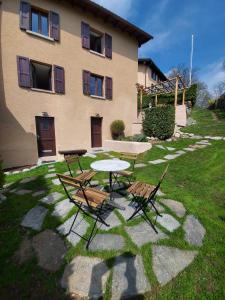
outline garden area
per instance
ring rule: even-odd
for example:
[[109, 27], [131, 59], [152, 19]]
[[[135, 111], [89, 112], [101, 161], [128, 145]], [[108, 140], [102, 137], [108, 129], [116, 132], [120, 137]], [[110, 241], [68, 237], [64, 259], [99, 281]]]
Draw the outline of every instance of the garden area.
[[[0, 222], [1, 226], [0, 237], [1, 248], [0, 253], [0, 299], [80, 299], [85, 298], [121, 299], [125, 298], [146, 299], [224, 299], [225, 295], [225, 208], [224, 204], [225, 194], [224, 174], [225, 166], [225, 115], [220, 111], [193, 109], [192, 117], [197, 123], [182, 129], [188, 136], [171, 141], [159, 141], [148, 151], [138, 156], [134, 166], [134, 175], [132, 180], [157, 185], [165, 167], [169, 165], [168, 171], [157, 193], [155, 204], [161, 215], [156, 218], [157, 213], [149, 208], [147, 214], [150, 219], [156, 222], [157, 234], [141, 214], [130, 221], [126, 221], [135, 211], [131, 195], [124, 184], [116, 187], [113, 196], [116, 203], [124, 206], [125, 210], [116, 208], [104, 218], [111, 227], [98, 226], [98, 231], [87, 250], [86, 241], [76, 236], [67, 233], [77, 208], [70, 202], [56, 174], [69, 175], [66, 162], [51, 163], [21, 172], [6, 174], [4, 188], [0, 192]], [[106, 152], [80, 158], [83, 169], [88, 170], [93, 162], [107, 159], [118, 160], [121, 154], [114, 152]], [[77, 229], [81, 236], [89, 237], [93, 220], [79, 212]], [[109, 184], [108, 172], [97, 172], [90, 182], [92, 186], [101, 190]], [[79, 166], [76, 162], [70, 166], [76, 175], [80, 174]], [[123, 178], [119, 178], [123, 183]]]

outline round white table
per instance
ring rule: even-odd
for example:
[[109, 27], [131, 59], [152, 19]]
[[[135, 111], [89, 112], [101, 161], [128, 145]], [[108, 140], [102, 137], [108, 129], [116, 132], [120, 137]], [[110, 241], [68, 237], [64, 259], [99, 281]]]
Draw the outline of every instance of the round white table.
[[126, 169], [130, 167], [130, 163], [129, 162], [117, 159], [108, 159], [104, 160], [99, 160], [92, 163], [91, 164], [91, 168], [94, 170], [98, 171], [109, 172], [109, 177], [110, 197], [110, 201], [113, 206], [121, 209], [125, 209], [123, 207], [116, 204], [114, 202], [111, 196], [113, 190], [112, 187], [112, 173], [117, 171], [121, 171]]

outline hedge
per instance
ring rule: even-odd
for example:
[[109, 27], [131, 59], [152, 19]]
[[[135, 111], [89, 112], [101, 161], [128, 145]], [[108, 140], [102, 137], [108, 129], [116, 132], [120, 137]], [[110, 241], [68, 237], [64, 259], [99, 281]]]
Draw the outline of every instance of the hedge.
[[221, 97], [217, 100], [216, 104], [216, 108], [223, 110], [225, 110], [225, 92], [224, 94], [220, 96]]
[[[194, 106], [196, 102], [197, 94], [197, 84], [193, 84], [191, 87], [186, 90], [186, 101], [190, 101], [192, 104], [192, 106]], [[158, 104], [165, 104], [163, 105], [172, 104], [173, 106], [174, 102], [174, 94], [172, 93], [168, 94], [159, 94], [157, 100]], [[149, 103], [151, 103], [151, 106], [154, 107], [155, 103], [155, 95], [151, 95], [143, 94], [142, 101], [142, 109], [149, 108]], [[182, 92], [181, 92], [179, 93], [178, 94], [178, 104], [182, 104]], [[138, 108], [140, 108], [140, 96], [138, 99]]]
[[2, 188], [4, 183], [5, 176], [3, 171], [2, 168], [2, 163], [0, 160], [0, 188]]
[[150, 108], [145, 110], [145, 118], [143, 122], [143, 131], [147, 136], [152, 137], [156, 137], [162, 140], [169, 138], [173, 135], [175, 126], [175, 109], [173, 106], [169, 105], [167, 106], [156, 107]]

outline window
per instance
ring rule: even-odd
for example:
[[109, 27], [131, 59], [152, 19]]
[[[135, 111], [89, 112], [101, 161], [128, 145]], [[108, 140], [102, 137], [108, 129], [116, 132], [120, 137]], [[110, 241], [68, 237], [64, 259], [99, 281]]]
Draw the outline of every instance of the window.
[[90, 50], [100, 53], [103, 53], [103, 44], [102, 46], [103, 35], [91, 29], [90, 34]]
[[156, 81], [157, 81], [157, 75], [153, 70], [152, 72], [152, 79]]
[[[56, 65], [49, 65], [44, 63], [31, 60], [27, 57], [17, 56], [17, 62], [18, 82], [19, 86], [23, 88], [33, 88], [39, 90], [50, 92], [54, 91], [55, 93], [60, 94], [65, 94], [65, 72], [63, 67]], [[54, 85], [52, 85], [53, 80], [54, 81]]]
[[51, 91], [52, 89], [51, 79], [52, 77], [52, 67], [49, 65], [47, 65], [31, 61], [31, 66], [32, 83], [32, 87], [38, 89], [47, 90]]
[[103, 95], [103, 77], [93, 74], [91, 74], [90, 79], [90, 95], [93, 95], [102, 97]]
[[43, 12], [36, 9], [32, 9], [31, 12], [31, 31], [47, 36], [49, 35], [49, 26], [48, 13]]

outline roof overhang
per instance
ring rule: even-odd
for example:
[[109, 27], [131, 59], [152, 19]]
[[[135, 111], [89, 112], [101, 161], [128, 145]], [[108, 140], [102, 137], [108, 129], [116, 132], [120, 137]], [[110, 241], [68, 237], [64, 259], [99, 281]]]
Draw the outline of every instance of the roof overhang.
[[154, 62], [152, 59], [148, 58], [139, 58], [138, 61], [139, 64], [143, 64], [148, 66], [158, 73], [160, 75], [161, 79], [166, 80], [167, 80], [167, 77], [165, 75]]
[[87, 11], [91, 13], [95, 16], [103, 19], [105, 21], [103, 22], [108, 22], [122, 31], [127, 33], [132, 36], [137, 40], [138, 44], [139, 47], [150, 40], [154, 37], [131, 23], [117, 15], [103, 7], [89, 0], [69, 0], [71, 3], [79, 7], [84, 11]]

